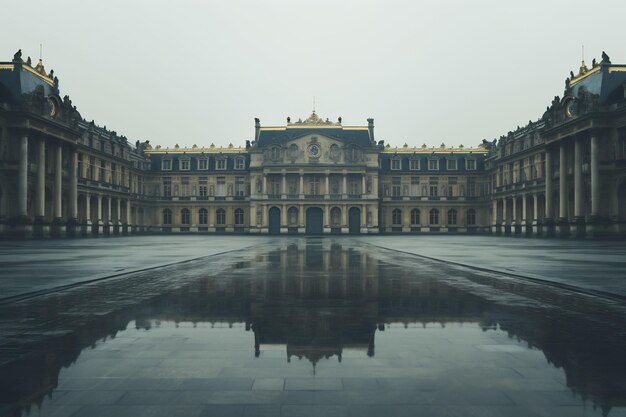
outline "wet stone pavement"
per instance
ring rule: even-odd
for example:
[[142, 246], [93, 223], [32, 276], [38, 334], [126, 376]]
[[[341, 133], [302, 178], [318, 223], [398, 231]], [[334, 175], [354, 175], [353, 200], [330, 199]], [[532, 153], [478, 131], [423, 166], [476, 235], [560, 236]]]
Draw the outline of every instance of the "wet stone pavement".
[[268, 240], [266, 244], [109, 279], [14, 302], [0, 303], [0, 416], [324, 416], [522, 416], [527, 417], [626, 416], [626, 307], [624, 302], [440, 262], [340, 238], [297, 238]]

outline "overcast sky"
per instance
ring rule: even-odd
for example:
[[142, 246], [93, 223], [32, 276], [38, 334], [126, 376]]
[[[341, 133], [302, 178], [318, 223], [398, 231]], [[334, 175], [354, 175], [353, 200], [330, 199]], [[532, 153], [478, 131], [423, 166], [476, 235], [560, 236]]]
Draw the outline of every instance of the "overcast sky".
[[259, 117], [263, 126], [285, 124], [287, 115], [295, 120], [309, 116], [315, 96], [317, 115], [333, 120], [342, 115], [344, 124], [365, 124], [368, 117], [375, 118], [376, 137], [393, 145], [477, 145], [483, 138], [492, 139], [540, 117], [554, 96], [561, 95], [569, 70], [578, 71], [583, 43], [587, 65], [605, 49], [613, 63], [626, 63], [625, 29], [626, 1], [617, 1], [445, 1], [209, 1], [33, 1], [3, 3], [0, 31], [0, 61], [9, 61], [19, 48], [36, 63], [42, 42], [45, 68], [56, 70], [62, 95], [68, 94], [84, 117], [135, 140], [149, 140], [156, 145], [242, 145], [254, 135], [254, 117]]

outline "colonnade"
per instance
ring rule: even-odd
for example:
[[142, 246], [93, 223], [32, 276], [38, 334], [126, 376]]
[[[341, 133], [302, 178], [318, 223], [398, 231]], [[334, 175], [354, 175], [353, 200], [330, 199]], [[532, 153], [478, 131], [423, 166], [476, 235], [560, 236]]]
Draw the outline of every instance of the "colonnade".
[[[49, 236], [58, 237], [108, 233], [132, 233], [132, 212], [130, 198], [125, 198], [125, 217], [121, 212], [121, 199], [98, 193], [80, 193], [80, 199], [84, 201], [79, 220], [78, 159], [77, 150], [69, 146], [42, 138], [32, 139], [25, 133], [20, 136], [18, 163], [17, 188], [17, 209], [18, 221], [23, 229], [19, 233], [41, 237]], [[51, 186], [52, 201], [51, 208], [51, 222], [46, 221], [46, 170], [46, 145], [53, 154], [53, 165]], [[35, 148], [37, 170], [34, 178], [33, 213], [29, 214], [28, 206], [29, 196], [29, 173], [28, 156], [31, 145]], [[69, 168], [66, 182], [63, 177], [63, 152], [68, 152]], [[116, 201], [117, 218], [113, 220], [111, 216], [112, 210], [112, 200]], [[102, 199], [106, 199], [108, 206], [106, 212], [109, 217], [103, 218]], [[95, 214], [91, 209], [92, 197], [96, 203]], [[64, 202], [64, 191], [67, 197]]]
[[[586, 138], [581, 136], [570, 139], [561, 139], [557, 145], [547, 145], [546, 150], [545, 185], [542, 191], [514, 193], [512, 195], [494, 199], [492, 209], [492, 232], [499, 234], [540, 234], [546, 236], [578, 236], [592, 235], [599, 230], [597, 223], [601, 216], [600, 197], [601, 186], [600, 179], [600, 162], [599, 137], [595, 133]], [[589, 170], [590, 195], [585, 196], [585, 184], [583, 168], [583, 159], [584, 149], [588, 142], [590, 151]], [[554, 169], [553, 160], [558, 157], [558, 188], [555, 192]], [[573, 168], [569, 164], [570, 159], [568, 153], [573, 145]], [[532, 200], [532, 217], [528, 216], [527, 203]], [[590, 210], [584, 204], [591, 199]], [[573, 174], [573, 191], [571, 185], [570, 172]]]

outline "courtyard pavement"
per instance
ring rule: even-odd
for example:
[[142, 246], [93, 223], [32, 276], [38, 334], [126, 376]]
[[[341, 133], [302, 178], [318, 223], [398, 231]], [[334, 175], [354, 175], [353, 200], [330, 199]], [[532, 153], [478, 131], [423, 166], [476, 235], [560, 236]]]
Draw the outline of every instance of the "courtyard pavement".
[[[0, 300], [40, 291], [45, 291], [62, 286], [153, 268], [193, 259], [268, 244], [292, 237], [244, 236], [230, 236], [157, 235], [88, 239], [79, 239], [32, 241], [0, 241]], [[533, 239], [485, 236], [425, 236], [390, 235], [382, 236], [340, 237], [352, 246], [371, 245], [454, 263], [500, 272], [528, 277], [584, 289], [626, 297], [626, 241], [596, 241]]]
[[485, 236], [401, 236], [377, 236], [366, 239], [367, 243], [391, 249], [479, 268], [538, 279], [588, 290], [598, 291], [626, 297], [626, 241], [605, 241], [538, 239]]

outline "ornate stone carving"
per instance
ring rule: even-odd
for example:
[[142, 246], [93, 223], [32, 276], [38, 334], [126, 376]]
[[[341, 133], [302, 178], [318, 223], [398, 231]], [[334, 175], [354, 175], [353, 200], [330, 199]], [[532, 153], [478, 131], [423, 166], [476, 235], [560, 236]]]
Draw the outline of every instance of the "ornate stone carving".
[[[338, 123], [331, 122], [328, 118], [324, 120], [318, 116], [314, 110], [308, 118], [303, 121], [299, 118], [297, 122], [293, 123], [293, 125], [310, 125], [317, 126], [322, 125], [333, 126], [333, 125], [337, 126], [341, 125], [341, 122], [336, 122]], [[290, 120], [288, 118], [288, 125], [291, 125]]]

